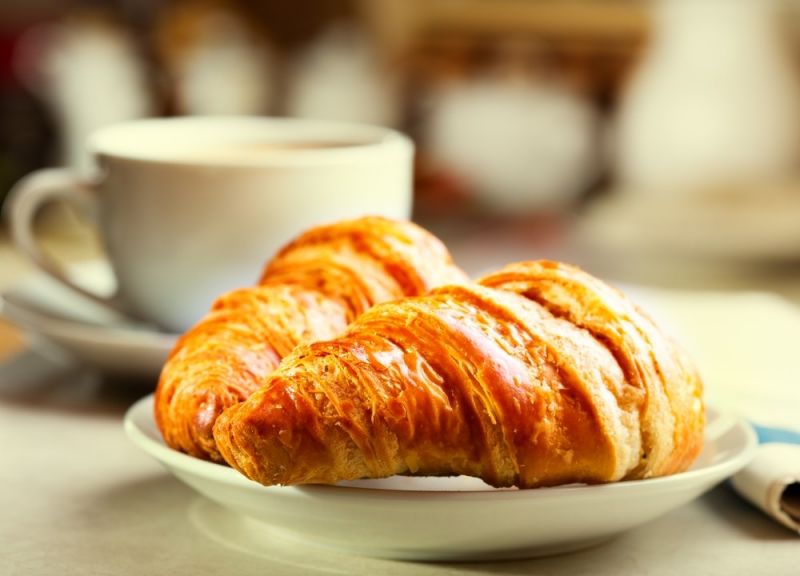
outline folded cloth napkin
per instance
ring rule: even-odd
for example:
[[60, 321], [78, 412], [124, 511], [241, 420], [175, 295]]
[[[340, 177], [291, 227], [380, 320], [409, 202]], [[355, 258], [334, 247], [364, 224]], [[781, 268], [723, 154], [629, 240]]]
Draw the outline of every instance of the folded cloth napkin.
[[743, 497], [780, 523], [792, 530], [800, 534], [800, 433], [789, 430], [755, 425], [760, 445], [754, 458], [748, 465], [731, 479], [734, 489]]

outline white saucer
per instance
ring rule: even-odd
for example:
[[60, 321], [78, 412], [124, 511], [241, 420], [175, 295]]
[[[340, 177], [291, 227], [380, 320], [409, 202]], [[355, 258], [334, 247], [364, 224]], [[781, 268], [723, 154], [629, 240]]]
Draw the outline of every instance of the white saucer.
[[659, 254], [735, 263], [765, 261], [794, 261], [800, 259], [800, 189], [765, 189], [764, 190], [688, 199], [679, 197], [659, 197], [616, 191], [593, 202], [584, 216], [577, 231], [588, 245], [615, 253], [648, 255]]
[[[177, 335], [163, 333], [147, 325], [136, 323], [71, 291], [43, 274], [35, 274], [14, 288], [0, 295], [0, 314], [35, 337], [65, 353], [74, 360], [106, 372], [146, 378], [157, 377], [166, 358], [177, 339]], [[108, 285], [108, 275], [101, 262], [90, 262], [70, 268], [70, 273], [87, 287], [102, 289]]]
[[380, 480], [367, 480], [332, 486], [266, 487], [251, 481], [230, 468], [191, 457], [166, 447], [153, 420], [153, 396], [147, 396], [130, 408], [125, 417], [125, 431], [135, 444], [165, 465], [175, 476], [221, 506], [206, 506], [198, 521], [202, 525], [214, 524], [206, 533], [237, 548], [256, 552], [275, 536], [341, 551], [375, 557], [416, 560], [480, 560], [529, 557], [572, 551], [594, 545], [655, 518], [695, 498], [742, 468], [752, 457], [756, 444], [755, 434], [746, 423], [710, 412], [705, 449], [690, 471], [669, 477], [596, 486], [575, 485], [537, 490], [494, 489], [473, 478], [420, 478], [396, 477]]

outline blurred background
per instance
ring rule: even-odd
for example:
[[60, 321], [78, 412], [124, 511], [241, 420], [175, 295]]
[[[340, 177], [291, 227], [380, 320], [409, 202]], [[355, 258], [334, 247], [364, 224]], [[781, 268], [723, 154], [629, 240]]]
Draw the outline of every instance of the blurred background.
[[[547, 257], [572, 261], [612, 280], [684, 288], [769, 289], [800, 300], [800, 0], [292, 0], [4, 0], [0, 6], [0, 202], [16, 179], [41, 166], [68, 165], [88, 175], [92, 167], [83, 143], [88, 134], [102, 125], [138, 117], [205, 114], [255, 114], [348, 120], [392, 126], [411, 135], [417, 145], [415, 219], [441, 235], [472, 274], [514, 260]], [[98, 247], [76, 215], [44, 213], [41, 224], [46, 240], [68, 258], [89, 258]], [[11, 250], [1, 228], [8, 263]]]

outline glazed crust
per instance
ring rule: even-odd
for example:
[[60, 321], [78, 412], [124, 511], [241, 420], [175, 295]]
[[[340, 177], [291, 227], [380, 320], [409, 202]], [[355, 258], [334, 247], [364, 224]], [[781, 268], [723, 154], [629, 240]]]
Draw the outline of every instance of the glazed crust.
[[315, 228], [303, 234], [282, 249], [265, 268], [258, 286], [236, 290], [219, 298], [207, 316], [180, 338], [163, 369], [156, 392], [155, 411], [156, 422], [169, 446], [200, 458], [222, 461], [213, 437], [213, 424], [224, 409], [246, 399], [298, 344], [336, 337], [357, 316], [378, 303], [426, 293], [435, 286], [467, 280], [440, 241], [414, 224], [375, 217], [368, 217]]
[[478, 476], [493, 486], [539, 487], [575, 482], [598, 483], [670, 474], [687, 469], [701, 449], [704, 418], [701, 381], [685, 354], [622, 294], [575, 267], [544, 261], [513, 264], [472, 284], [441, 287], [426, 296], [382, 304], [361, 315], [340, 337], [298, 347], [248, 400], [226, 410], [213, 428], [217, 444], [227, 462], [250, 478], [266, 485], [319, 483], [398, 474]]

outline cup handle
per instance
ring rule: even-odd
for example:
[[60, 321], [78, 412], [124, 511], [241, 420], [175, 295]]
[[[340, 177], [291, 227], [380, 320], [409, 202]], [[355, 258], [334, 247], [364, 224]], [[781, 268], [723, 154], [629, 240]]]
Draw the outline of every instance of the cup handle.
[[96, 293], [74, 282], [65, 271], [63, 266], [53, 258], [40, 249], [33, 230], [34, 219], [42, 207], [50, 202], [67, 202], [96, 221], [96, 198], [92, 184], [82, 181], [70, 170], [59, 168], [50, 168], [37, 171], [20, 180], [11, 190], [6, 206], [6, 216], [9, 222], [11, 237], [16, 247], [43, 271], [62, 284], [93, 301], [119, 312], [126, 313], [115, 294], [108, 296]]

